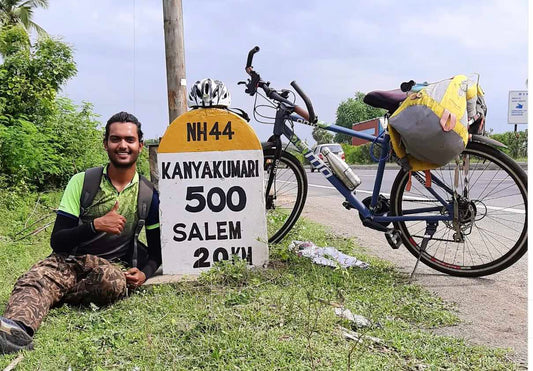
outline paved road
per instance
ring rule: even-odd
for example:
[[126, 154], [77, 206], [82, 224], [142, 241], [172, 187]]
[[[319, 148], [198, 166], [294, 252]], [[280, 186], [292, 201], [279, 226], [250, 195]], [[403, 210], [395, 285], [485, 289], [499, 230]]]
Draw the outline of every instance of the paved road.
[[[448, 302], [455, 303], [458, 314], [462, 321], [460, 325], [436, 330], [435, 333], [461, 337], [472, 343], [512, 349], [515, 353], [513, 359], [527, 366], [527, 253], [518, 263], [504, 271], [484, 278], [463, 278], [451, 277], [420, 264], [417, 270], [416, 281]], [[323, 182], [320, 175], [308, 172], [309, 192], [303, 215], [308, 218], [330, 227], [334, 233], [357, 238], [362, 246], [367, 247], [370, 253], [394, 263], [402, 271], [411, 273], [416, 260], [403, 246], [398, 250], [391, 249], [382, 233], [363, 227], [356, 212], [344, 209], [341, 205], [343, 199]], [[365, 191], [369, 191], [373, 183], [373, 171], [357, 170], [363, 182], [357, 193], [363, 197]], [[395, 172], [391, 172], [384, 182], [384, 191], [388, 192]]]

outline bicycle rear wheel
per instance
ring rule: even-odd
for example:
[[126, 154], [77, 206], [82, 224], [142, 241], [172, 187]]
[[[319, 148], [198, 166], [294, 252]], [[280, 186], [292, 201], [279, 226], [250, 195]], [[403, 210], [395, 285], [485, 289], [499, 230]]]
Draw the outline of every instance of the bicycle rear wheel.
[[[431, 189], [448, 202], [453, 202], [452, 193], [456, 168], [458, 172], [458, 213], [459, 227], [451, 221], [439, 221], [435, 233], [421, 256], [421, 261], [434, 269], [454, 276], [476, 277], [496, 273], [512, 265], [524, 255], [527, 249], [527, 176], [521, 167], [505, 154], [491, 147], [471, 141], [460, 156], [461, 162], [458, 166], [451, 163], [445, 166], [431, 171], [432, 180]], [[424, 215], [445, 215], [449, 213], [424, 184], [424, 174], [418, 179], [413, 173], [411, 190], [406, 189], [410, 173], [400, 170], [394, 182], [391, 192], [391, 214], [396, 215], [417, 214], [413, 209], [435, 206], [433, 211], [424, 213]], [[402, 241], [412, 254], [418, 257], [427, 225], [427, 221], [394, 222], [395, 228], [401, 232]]]
[[[291, 229], [299, 218], [304, 206], [307, 194], [307, 179], [304, 168], [296, 157], [287, 152], [283, 151], [279, 160], [274, 181], [271, 188], [270, 193], [266, 198], [266, 206], [268, 238], [268, 243], [276, 243], [282, 240]], [[263, 151], [264, 156], [265, 184], [266, 188], [270, 173], [273, 169], [274, 165], [275, 153], [273, 149], [267, 149]]]

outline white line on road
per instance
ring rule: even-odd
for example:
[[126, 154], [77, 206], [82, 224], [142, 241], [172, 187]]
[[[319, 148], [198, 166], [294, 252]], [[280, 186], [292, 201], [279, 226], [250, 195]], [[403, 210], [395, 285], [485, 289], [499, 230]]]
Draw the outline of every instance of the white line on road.
[[[496, 210], [504, 210], [513, 213], [521, 214], [525, 214], [525, 210], [522, 210], [502, 207], [488, 206], [486, 206], [487, 209]], [[312, 184], [308, 184], [309, 187], [322, 188], [327, 189], [336, 190], [336, 188], [332, 186], [316, 185]], [[406, 197], [406, 199], [414, 201], [420, 201], [427, 200], [423, 198], [407, 197]], [[362, 190], [357, 189], [356, 192], [359, 193], [370, 194], [370, 196], [373, 192], [372, 191]], [[380, 193], [386, 197], [390, 197], [390, 194], [386, 193]]]

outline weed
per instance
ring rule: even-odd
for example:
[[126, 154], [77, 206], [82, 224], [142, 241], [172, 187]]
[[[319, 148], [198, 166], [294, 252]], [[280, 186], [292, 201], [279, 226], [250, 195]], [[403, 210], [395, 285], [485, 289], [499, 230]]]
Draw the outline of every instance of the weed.
[[249, 280], [252, 275], [251, 268], [248, 268], [247, 261], [236, 255], [235, 255], [229, 260], [216, 262], [211, 270], [209, 270], [202, 273], [199, 278], [199, 282], [206, 284], [236, 286], [244, 286], [248, 284]]

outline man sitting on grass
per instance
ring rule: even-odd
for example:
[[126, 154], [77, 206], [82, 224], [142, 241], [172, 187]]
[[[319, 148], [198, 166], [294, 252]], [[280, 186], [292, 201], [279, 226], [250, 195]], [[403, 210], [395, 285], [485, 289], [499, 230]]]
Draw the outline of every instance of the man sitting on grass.
[[138, 223], [138, 200], [140, 188], [146, 189], [148, 182], [137, 173], [136, 161], [143, 147], [141, 124], [134, 115], [121, 111], [108, 120], [105, 130], [104, 146], [109, 158], [109, 164], [102, 170], [98, 188], [90, 205], [82, 210], [82, 191], [86, 180], [85, 172], [73, 176], [66, 187], [60, 204], [51, 238], [52, 254], [36, 264], [17, 281], [10, 297], [3, 317], [0, 316], [0, 355], [26, 349], [33, 349], [33, 335], [50, 309], [60, 304], [86, 305], [93, 303], [99, 306], [109, 304], [125, 296], [128, 288], [135, 288], [143, 284], [161, 265], [161, 254], [158, 207], [159, 201], [157, 192], [150, 186], [148, 196], [149, 211], [145, 222], [148, 247], [144, 248], [135, 238], [143, 222]]

